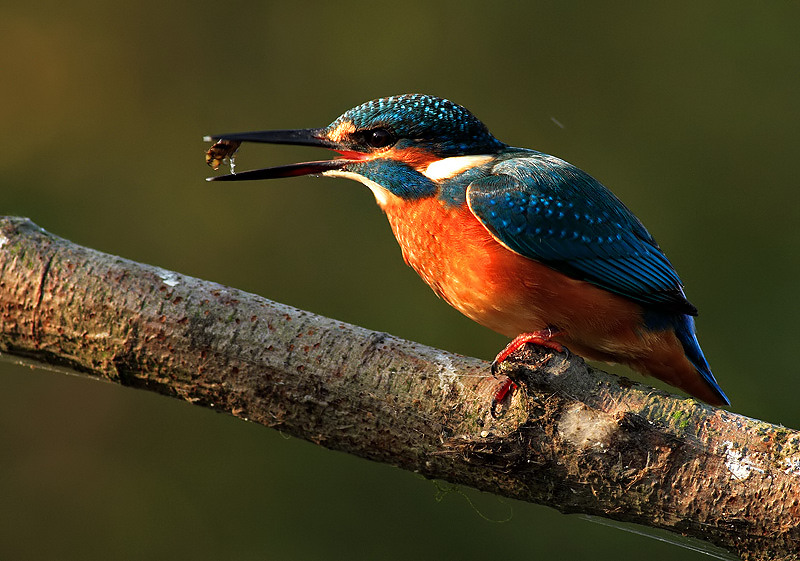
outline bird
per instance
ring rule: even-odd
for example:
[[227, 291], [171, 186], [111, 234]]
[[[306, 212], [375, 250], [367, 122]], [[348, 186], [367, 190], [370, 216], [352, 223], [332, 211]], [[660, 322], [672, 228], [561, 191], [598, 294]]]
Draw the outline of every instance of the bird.
[[[218, 157], [231, 154], [244, 142], [314, 146], [330, 149], [340, 154], [334, 159], [304, 162], [212, 177], [208, 181], [240, 181], [315, 175], [353, 179], [367, 186], [387, 217], [405, 260], [440, 297], [473, 321], [513, 339], [492, 362], [492, 371], [527, 342], [560, 351], [565, 348], [588, 359], [621, 364], [661, 380], [715, 407], [730, 405], [699, 345], [695, 325], [696, 307], [688, 301], [675, 268], [639, 219], [608, 189], [592, 176], [562, 159], [531, 149], [515, 147], [499, 141], [471, 111], [444, 98], [423, 94], [402, 94], [372, 100], [350, 109], [324, 128], [274, 130], [206, 136], [205, 141], [217, 141], [217, 151], [206, 158], [218, 164]], [[497, 395], [498, 400], [517, 385], [510, 381]]]

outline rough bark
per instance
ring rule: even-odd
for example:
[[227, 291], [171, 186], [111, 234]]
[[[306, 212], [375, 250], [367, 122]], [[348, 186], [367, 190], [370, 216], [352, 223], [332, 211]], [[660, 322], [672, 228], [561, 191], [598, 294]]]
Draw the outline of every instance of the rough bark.
[[227, 287], [84, 248], [45, 232], [26, 219], [0, 218], [0, 352], [59, 366], [126, 385], [166, 394], [250, 420], [329, 447], [482, 490], [551, 506], [563, 512], [580, 512], [663, 529], [703, 539], [747, 559], [797, 559], [800, 548], [800, 433], [717, 409], [590, 368], [579, 357], [533, 348], [505, 364], [504, 372], [519, 382], [519, 389], [502, 405], [497, 419], [490, 414], [490, 401], [499, 381], [490, 376], [487, 363], [325, 318]]

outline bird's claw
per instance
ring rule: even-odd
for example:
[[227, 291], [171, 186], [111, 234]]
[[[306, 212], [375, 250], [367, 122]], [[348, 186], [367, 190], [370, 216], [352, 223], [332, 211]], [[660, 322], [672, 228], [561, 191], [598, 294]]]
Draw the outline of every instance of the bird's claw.
[[[502, 363], [511, 355], [527, 344], [532, 344], [548, 348], [557, 352], [563, 352], [567, 349], [560, 344], [552, 340], [552, 338], [563, 334], [556, 329], [548, 328], [547, 329], [530, 333], [525, 333], [518, 336], [505, 347], [495, 358], [492, 362], [490, 369], [493, 376], [497, 377]], [[492, 400], [490, 411], [493, 418], [497, 417], [497, 407], [505, 398], [510, 393], [512, 394], [519, 387], [512, 379], [507, 377], [495, 394]], [[548, 356], [536, 366], [540, 366], [550, 360], [551, 356]]]
[[506, 379], [495, 393], [495, 394], [491, 402], [490, 413], [493, 418], [497, 418], [497, 407], [505, 398], [508, 394], [512, 394], [518, 387], [516, 383], [510, 378], [506, 378]]

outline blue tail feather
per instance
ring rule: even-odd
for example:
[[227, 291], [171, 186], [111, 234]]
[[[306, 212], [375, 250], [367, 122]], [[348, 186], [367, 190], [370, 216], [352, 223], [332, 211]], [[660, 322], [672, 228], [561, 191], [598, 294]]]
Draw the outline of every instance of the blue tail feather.
[[726, 405], [730, 405], [730, 401], [717, 382], [703, 353], [700, 346], [696, 335], [694, 318], [688, 315], [680, 315], [675, 317], [674, 321], [675, 333], [682, 345], [686, 356], [715, 393], [724, 401]]

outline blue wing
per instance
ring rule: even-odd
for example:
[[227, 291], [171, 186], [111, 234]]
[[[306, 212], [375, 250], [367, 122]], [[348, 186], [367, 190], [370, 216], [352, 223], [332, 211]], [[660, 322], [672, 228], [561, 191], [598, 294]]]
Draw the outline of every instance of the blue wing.
[[502, 243], [515, 252], [543, 263], [571, 277], [586, 281], [644, 304], [672, 312], [697, 315], [697, 309], [685, 299], [680, 279], [669, 261], [650, 234], [630, 210], [599, 182], [578, 168], [555, 157], [532, 151], [526, 151], [518, 156], [495, 164], [490, 175], [473, 181], [467, 189], [467, 201], [470, 209], [485, 227]]

